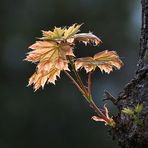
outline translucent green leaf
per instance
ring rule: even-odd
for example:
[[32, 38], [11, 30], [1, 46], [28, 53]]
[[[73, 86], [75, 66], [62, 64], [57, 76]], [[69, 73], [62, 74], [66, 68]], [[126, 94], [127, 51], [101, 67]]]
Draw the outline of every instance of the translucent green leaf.
[[135, 111], [136, 113], [140, 113], [141, 112], [143, 108], [143, 104], [139, 104], [139, 102], [135, 108]]
[[131, 110], [133, 109], [130, 109], [128, 106], [127, 108], [123, 108], [122, 112], [128, 115], [133, 115], [135, 113]]
[[73, 25], [66, 29], [65, 28], [64, 37], [65, 39], [69, 38], [76, 34], [76, 33], [80, 31], [79, 29], [81, 26], [82, 25], [73, 24]]

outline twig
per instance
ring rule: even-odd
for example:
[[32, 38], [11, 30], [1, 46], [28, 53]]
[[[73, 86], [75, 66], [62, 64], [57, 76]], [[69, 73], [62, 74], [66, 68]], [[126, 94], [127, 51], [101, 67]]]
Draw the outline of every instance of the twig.
[[88, 93], [85, 86], [84, 85], [81, 78], [80, 77], [78, 73], [75, 68], [74, 62], [72, 60], [70, 56], [68, 56], [68, 59], [72, 67], [72, 69], [76, 77], [77, 81], [77, 82], [81, 88], [85, 93], [87, 98], [88, 98]]
[[93, 73], [89, 72], [88, 77], [88, 96], [91, 96], [91, 74]]
[[106, 91], [104, 91], [105, 95], [106, 98], [102, 100], [106, 101], [104, 100], [109, 100], [114, 104], [116, 105], [117, 103], [117, 99], [111, 95], [108, 91], [104, 90]]
[[103, 117], [107, 122], [108, 120], [108, 119], [103, 113], [97, 106], [93, 100], [91, 100], [90, 105], [98, 115], [99, 117], [100, 115], [102, 119]]

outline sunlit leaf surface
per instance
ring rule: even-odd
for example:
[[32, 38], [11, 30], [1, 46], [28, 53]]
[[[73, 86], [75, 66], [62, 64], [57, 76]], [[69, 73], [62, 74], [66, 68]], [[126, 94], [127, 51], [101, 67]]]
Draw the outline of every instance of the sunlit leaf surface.
[[103, 71], [107, 73], [109, 73], [113, 70], [113, 66], [114, 67], [118, 69], [120, 69], [123, 64], [119, 57], [115, 51], [110, 51], [106, 50], [102, 52], [100, 52], [94, 55], [94, 57], [86, 57], [77, 59], [75, 63], [76, 70], [81, 69], [79, 68], [83, 68], [87, 71], [86, 72], [94, 71], [96, 68], [97, 66], [103, 73]]

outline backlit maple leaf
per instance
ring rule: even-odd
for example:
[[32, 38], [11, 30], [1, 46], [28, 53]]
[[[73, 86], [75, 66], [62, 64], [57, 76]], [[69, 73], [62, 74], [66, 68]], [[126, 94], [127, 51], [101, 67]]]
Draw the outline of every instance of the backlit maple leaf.
[[87, 72], [93, 71], [97, 68], [96, 67], [100, 68], [101, 71], [103, 72], [103, 71], [107, 73], [109, 73], [113, 70], [113, 66], [114, 67], [118, 69], [120, 69], [123, 64], [119, 57], [115, 51], [110, 51], [107, 50], [100, 52], [94, 55], [94, 57], [88, 57], [80, 58], [75, 61], [75, 65], [76, 69], [77, 70], [84, 67], [84, 68], [86, 71]]
[[55, 84], [55, 82], [58, 76], [59, 78], [60, 74], [60, 70], [54, 67], [52, 68], [48, 71], [43, 71], [41, 72], [38, 70], [30, 77], [28, 86], [33, 84], [34, 85], [34, 89], [35, 91], [41, 87], [41, 85], [43, 89], [46, 82], [48, 83], [52, 83]]
[[62, 40], [65, 30], [63, 27], [63, 29], [60, 27], [55, 27], [52, 33], [52, 31], [42, 31], [42, 33], [43, 37], [39, 39], [46, 40]]
[[37, 70], [30, 79], [29, 85], [34, 84], [34, 87], [36, 91], [40, 86], [44, 87], [44, 86], [46, 82], [47, 81], [51, 83], [55, 83], [56, 77], [60, 75], [60, 71], [63, 70], [69, 70], [68, 67], [68, 62], [66, 58], [67, 55], [72, 56], [74, 56], [72, 49], [72, 47], [65, 43], [58, 44], [58, 43], [51, 41], [52, 42], [44, 41], [37, 41], [37, 42], [30, 46], [29, 48], [33, 49], [33, 51], [29, 52], [25, 60], [33, 62], [33, 63], [37, 63], [38, 61]]
[[81, 25], [79, 25], [73, 24], [73, 25], [66, 29], [65, 27], [64, 38], [67, 39], [71, 37], [76, 34], [76, 33], [80, 31], [79, 28], [80, 30]]

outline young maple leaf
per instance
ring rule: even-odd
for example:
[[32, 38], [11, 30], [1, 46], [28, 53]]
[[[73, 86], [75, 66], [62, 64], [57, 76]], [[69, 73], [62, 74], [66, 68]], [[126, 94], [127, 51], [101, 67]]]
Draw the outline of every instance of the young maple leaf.
[[76, 34], [76, 33], [80, 31], [79, 28], [80, 30], [81, 25], [78, 25], [74, 24], [68, 28], [65, 28], [64, 37], [64, 39], [67, 39], [71, 37]]
[[72, 49], [72, 47], [67, 44], [64, 43], [60, 44], [55, 43], [57, 42], [49, 41], [51, 42], [45, 41], [37, 41], [37, 42], [29, 47], [30, 48], [34, 50], [30, 52], [29, 51], [25, 60], [30, 61], [34, 63], [38, 62], [37, 69], [37, 71], [32, 76], [29, 81], [29, 85], [34, 84], [34, 89], [36, 90], [42, 86], [43, 88], [46, 82], [47, 81], [54, 84], [57, 76], [59, 76], [61, 70], [69, 70], [68, 67], [68, 62], [66, 58], [67, 55], [72, 56], [74, 56]]
[[60, 27], [57, 28], [56, 26], [53, 31], [54, 32], [50, 31], [42, 31], [42, 33], [43, 37], [39, 39], [44, 40], [62, 40], [63, 38], [63, 34], [64, 36], [65, 29], [63, 29]]
[[109, 73], [113, 70], [113, 66], [114, 67], [118, 69], [120, 69], [123, 64], [123, 63], [120, 59], [116, 52], [114, 51], [110, 51], [106, 50], [101, 52], [100, 52], [94, 55], [94, 57], [88, 57], [80, 58], [75, 61], [75, 65], [76, 69], [77, 70], [81, 68], [84, 68], [85, 69], [87, 73], [91, 71], [93, 71], [97, 68], [96, 67], [100, 68], [101, 71], [103, 72], [103, 71], [107, 73]]

